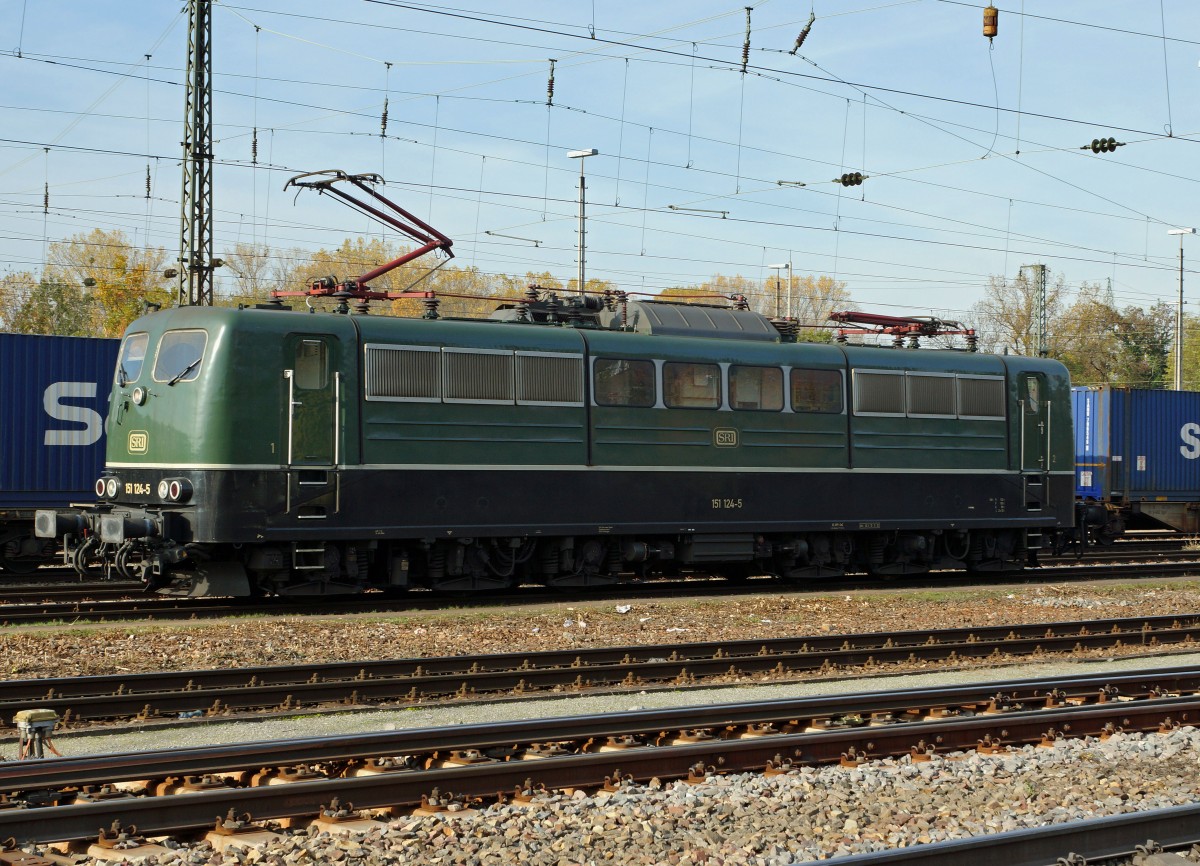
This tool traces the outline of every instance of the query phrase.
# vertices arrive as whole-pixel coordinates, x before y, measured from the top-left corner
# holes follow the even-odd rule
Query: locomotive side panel
[[[1053,363],[962,354],[588,330],[534,325],[191,308],[152,314],[130,327],[146,334],[145,369],[127,375],[114,399],[110,473],[115,493],[86,515],[39,512],[39,534],[68,535],[85,523],[95,531],[72,543],[77,565],[97,558],[168,592],[316,593],[419,584],[445,590],[487,590],[523,580],[581,586],[690,567],[729,575],[773,573],[793,581],[857,570],[903,575],[939,567],[1014,568],[1043,546],[1043,537],[1071,524],[1072,511],[1048,480],[1060,456],[1065,370]]]

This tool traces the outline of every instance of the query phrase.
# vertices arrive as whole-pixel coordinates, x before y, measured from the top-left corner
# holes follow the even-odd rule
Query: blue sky
[[[1000,3],[1000,31],[992,46],[981,33],[982,4],[941,0],[768,0],[753,6],[748,71],[741,73],[745,7],[722,2],[394,2],[239,0],[214,5],[216,253],[240,241],[313,249],[381,229],[324,197],[282,191],[290,175],[328,168],[383,174],[389,195],[454,238],[459,263],[498,273],[547,271],[565,280],[575,275],[578,162],[566,151],[594,147],[600,154],[588,159],[588,273],[634,292],[698,283],[720,272],[773,281],[771,265],[791,260],[797,274],[835,274],[863,309],[965,316],[989,278],[1041,261],[1070,285],[1111,280],[1117,305],[1175,301],[1179,242],[1167,228],[1200,224],[1200,3],[1015,0]],[[138,243],[177,249],[186,21],[179,4],[138,0],[0,0],[0,272],[41,269],[45,244],[93,228],[121,229]],[[1099,156],[1078,147],[1110,135],[1127,145]],[[798,56],[788,54],[811,11],[817,18]],[[832,179],[853,170],[869,175],[861,186],[843,187]],[[545,105],[550,57],[556,59],[554,106]],[[1188,261],[1200,263],[1199,237],[1186,240]],[[1189,298],[1200,292],[1196,266],[1188,264]],[[384,97],[388,100],[387,138],[379,137]],[[257,127],[258,165],[252,164],[253,128]]]

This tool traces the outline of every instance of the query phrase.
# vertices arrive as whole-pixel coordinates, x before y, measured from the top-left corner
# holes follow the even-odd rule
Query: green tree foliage
[[[83,234],[77,234],[64,241],[49,244],[48,261],[42,280],[46,285],[85,288],[90,316],[91,334],[95,336],[120,336],[129,322],[142,314],[145,302],[167,304],[172,302],[174,290],[162,275],[167,256],[163,248],[140,248],[130,244],[123,232],[96,230]],[[73,297],[64,287],[64,298]]]
[[[52,334],[66,336],[93,336],[94,302],[87,289],[79,285],[40,281],[30,272],[21,272],[0,277],[0,330],[32,334]]]
[[[1133,306],[1123,308],[1123,321],[1117,322],[1116,337],[1120,350],[1114,370],[1114,383],[1127,384],[1133,387],[1158,388],[1168,387],[1172,376],[1169,366],[1174,338],[1174,306],[1160,302],[1149,310]],[[1194,366],[1192,373],[1193,389],[1199,384]]]
[[[1047,286],[1048,355],[1065,363],[1076,385],[1104,384],[1148,388],[1164,388],[1170,379],[1169,357],[1173,338],[1173,307],[1161,303],[1147,310],[1136,306],[1116,307],[1110,293],[1097,284],[1083,283],[1070,304],[1062,275]],[[1036,334],[1037,292],[1024,273],[1012,281],[992,276],[985,298],[975,306],[981,348],[986,351],[1011,351],[1018,354],[1036,355],[1038,350]],[[1196,369],[1200,371],[1200,351]]]
[[[1185,315],[1182,322],[1183,334],[1183,344],[1182,385],[1183,389],[1200,391],[1200,315]],[[1173,342],[1168,354],[1164,377],[1168,387],[1173,383],[1175,366]],[[1173,338],[1175,305],[1164,304],[1170,315],[1170,329]]]
[[[37,334],[51,334],[65,336],[94,336],[95,302],[85,287],[60,283],[49,283],[42,281],[33,288],[8,320],[8,329],[18,333]]]

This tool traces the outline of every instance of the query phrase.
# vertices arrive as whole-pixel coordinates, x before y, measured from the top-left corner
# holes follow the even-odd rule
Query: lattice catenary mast
[[[211,47],[211,0],[187,0],[189,21],[183,152],[179,284],[178,305],[213,305],[212,271],[218,264],[213,258],[213,189]]]

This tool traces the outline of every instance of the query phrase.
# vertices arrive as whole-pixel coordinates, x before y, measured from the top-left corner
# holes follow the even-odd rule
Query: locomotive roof
[[[848,344],[780,343],[778,333],[766,318],[755,312],[719,307],[651,302],[630,302],[629,309],[639,311],[634,333],[606,329],[541,326],[492,320],[441,319],[435,320],[381,316],[339,315],[259,308],[181,307],[166,309],[135,320],[127,330],[159,332],[176,328],[200,328],[260,333],[263,338],[297,332],[324,332],[367,342],[396,340],[431,345],[449,340],[483,349],[518,348],[549,351],[579,350],[583,334],[595,348],[627,354],[647,351],[652,335],[656,355],[687,356],[754,362],[754,358],[774,358],[781,349],[784,356],[805,356],[807,360],[833,362],[843,356],[851,368],[865,367],[987,374],[1021,370],[1044,370],[1058,376],[1066,373],[1059,362],[1049,359],[932,349],[902,349]]]
[[[666,302],[634,301],[628,303],[627,322],[637,333],[672,336],[683,336],[780,342],[780,333],[765,316],[753,311],[719,306]]]

